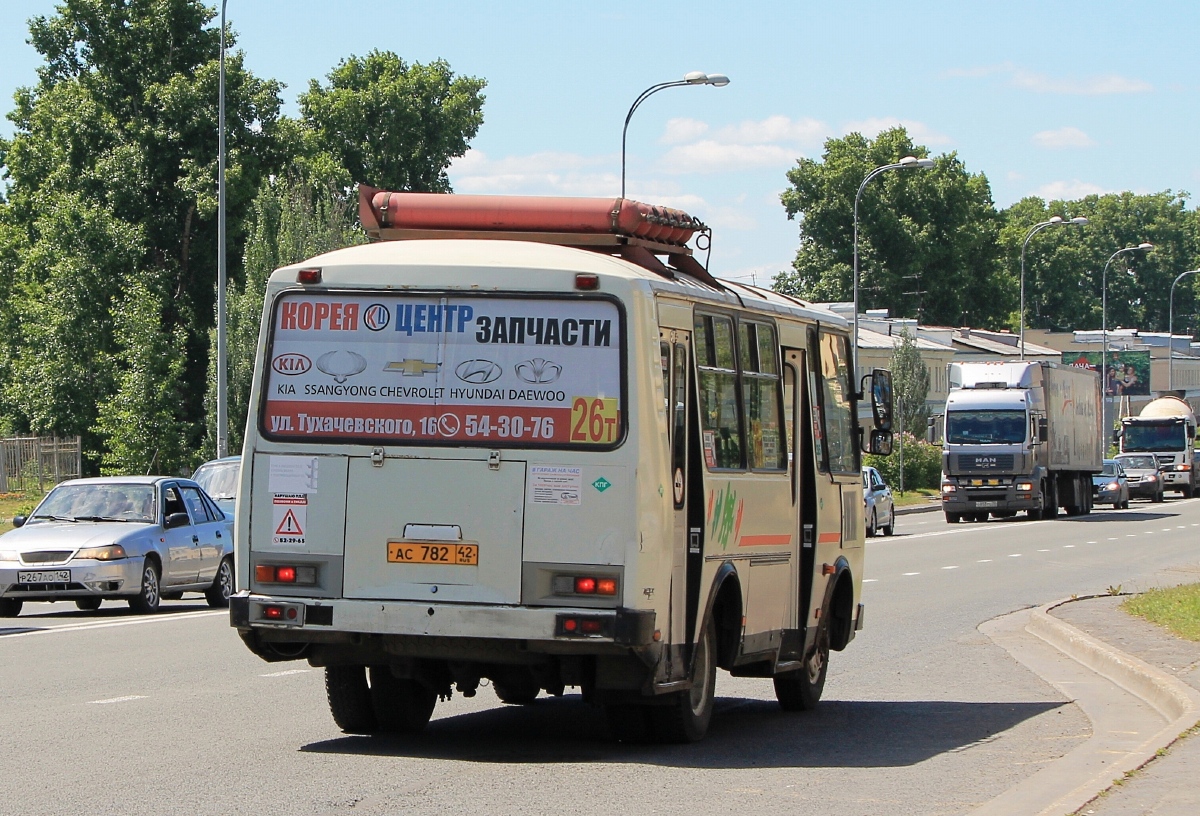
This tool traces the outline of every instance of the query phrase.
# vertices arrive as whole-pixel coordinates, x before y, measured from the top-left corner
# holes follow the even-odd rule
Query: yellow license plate
[[[388,542],[387,561],[392,563],[478,566],[478,544],[441,543]]]

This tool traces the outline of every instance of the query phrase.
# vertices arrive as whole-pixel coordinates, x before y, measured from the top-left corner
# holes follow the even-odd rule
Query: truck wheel
[[[367,683],[365,666],[330,666],[325,668],[325,681],[328,703],[334,721],[343,732],[350,734],[372,734],[378,729],[370,692]]]
[[[492,677],[492,686],[498,698],[506,704],[521,705],[528,705],[535,701],[541,689],[532,672],[527,669],[516,668],[499,677]]]
[[[1047,520],[1056,518],[1058,514],[1058,506],[1057,491],[1053,488],[1052,483],[1043,485],[1043,497],[1044,503],[1041,515],[1042,519]]]
[[[786,711],[808,711],[813,709],[820,700],[827,672],[830,648],[827,630],[822,630],[818,635],[817,644],[812,655],[805,660],[803,667],[799,670],[775,676],[773,680],[777,699],[781,707]]]
[[[955,524],[960,522],[962,518],[962,514],[956,513],[946,512],[945,515],[946,522],[949,524]]]
[[[702,739],[708,730],[715,703],[716,662],[717,656],[716,627],[710,615],[705,619],[694,655],[690,690],[676,693],[667,705],[650,707],[649,713],[657,741],[667,743],[691,743]]]
[[[1189,485],[1182,487],[1181,490],[1181,496],[1185,499],[1192,498],[1193,494],[1193,488]]]
[[[414,734],[422,731],[430,719],[437,701],[437,692],[415,680],[396,678],[388,665],[372,665],[369,670],[370,682],[370,699],[379,730],[387,733]]]

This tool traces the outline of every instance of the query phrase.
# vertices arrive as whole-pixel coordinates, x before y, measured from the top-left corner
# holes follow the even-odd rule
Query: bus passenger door
[[[691,599],[689,575],[689,553],[698,554],[703,521],[689,520],[689,507],[703,503],[689,501],[690,484],[689,467],[692,461],[689,456],[688,441],[693,431],[690,405],[695,399],[690,382],[689,332],[664,328],[660,333],[660,350],[669,439],[670,488],[673,511],[673,530],[671,540],[671,555],[672,561],[669,618],[669,673],[674,680],[686,676],[688,669],[687,655],[691,652],[685,647],[690,643],[693,631],[694,603]]]
[[[793,560],[795,570],[793,586],[798,590],[797,605],[789,620],[791,624],[784,634],[780,659],[800,659],[803,655],[808,610],[811,604],[815,561],[817,526],[814,433],[813,417],[807,385],[809,381],[806,352],[799,349],[784,349],[784,402],[795,514],[798,526],[799,558]]]

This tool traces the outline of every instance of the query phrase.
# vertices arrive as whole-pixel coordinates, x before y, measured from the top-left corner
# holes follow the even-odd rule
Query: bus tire
[[[650,742],[654,732],[650,716],[650,710],[649,706],[633,705],[621,705],[611,704],[605,706],[605,712],[611,734],[617,741],[625,743],[645,743]]]
[[[496,695],[503,703],[515,705],[525,705],[532,704],[538,696],[541,689],[532,672],[526,669],[519,668],[506,673],[503,677],[492,677],[492,686]]]
[[[774,676],[774,686],[777,699],[783,711],[811,711],[818,703],[822,694],[827,672],[830,649],[828,629],[823,626],[812,654],[804,662],[802,669]]]
[[[650,712],[656,740],[663,743],[690,743],[703,739],[708,729],[714,708],[717,652],[716,627],[710,615],[705,621],[696,648],[692,670],[692,688],[687,691],[675,693],[667,705],[650,707]]]
[[[350,734],[373,734],[378,729],[370,691],[367,684],[365,666],[327,666],[325,670],[325,683],[329,708],[336,725],[344,732]]]
[[[956,513],[946,512],[945,515],[946,523],[950,524],[954,524],[959,523],[962,519],[962,513]]]
[[[388,665],[372,665],[369,670],[370,682],[370,698],[379,732],[400,734],[414,734],[422,731],[430,719],[437,701],[436,691],[415,680],[396,678]]]

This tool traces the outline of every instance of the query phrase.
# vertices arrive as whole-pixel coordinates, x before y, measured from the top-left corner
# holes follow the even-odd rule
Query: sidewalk
[[[1162,755],[1152,760],[1120,785],[1116,785],[1077,812],[1083,816],[1128,816],[1150,814],[1157,816],[1194,816],[1200,812],[1200,735],[1193,730],[1190,735],[1176,742]],[[1128,655],[1138,658],[1200,691],[1200,643],[1184,640],[1155,625],[1125,613],[1118,608],[1124,597],[1103,597],[1065,604],[1052,610],[1051,614]]]
[[[980,624],[980,631],[1081,709],[1092,724],[1092,734],[1084,743],[973,811],[974,816],[1070,816],[1130,816],[1135,813],[1162,816],[1193,816],[1200,813],[1200,787],[1195,783],[1200,765],[1200,643],[1189,642],[1119,609],[1123,596],[1107,596],[1059,601],[1007,614]]]

